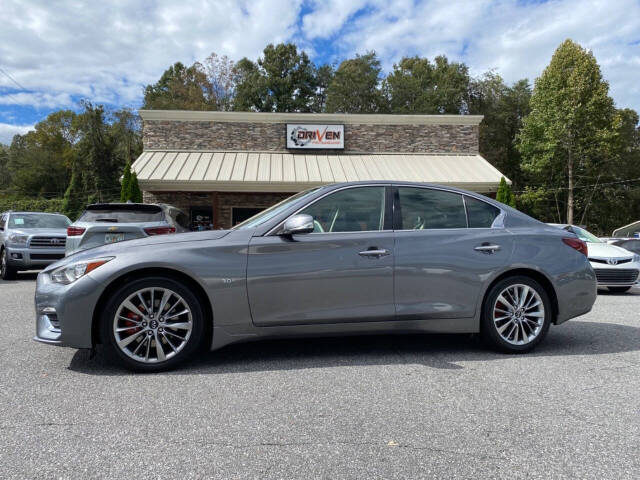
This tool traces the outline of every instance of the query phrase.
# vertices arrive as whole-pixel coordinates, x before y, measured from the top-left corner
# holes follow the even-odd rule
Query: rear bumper
[[[591,310],[597,298],[597,284],[595,274],[589,263],[585,263],[584,268],[578,271],[563,275],[555,279],[556,293],[558,304],[558,314],[556,318],[555,324],[560,324],[571,319],[587,313]]]
[[[54,249],[42,248],[35,249],[11,247],[6,247],[8,265],[19,270],[38,269],[43,268],[65,257],[65,252],[64,248],[58,248]]]

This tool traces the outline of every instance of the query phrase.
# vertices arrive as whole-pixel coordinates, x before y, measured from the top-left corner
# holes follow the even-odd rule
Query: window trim
[[[393,228],[389,228],[389,223],[387,218],[389,213],[389,209],[388,200],[389,196],[388,191],[393,185],[376,183],[369,184],[347,185],[337,189],[333,189],[304,205],[289,215],[266,233],[262,236],[279,236],[278,232],[287,220],[312,205],[324,198],[330,195],[345,190],[366,187],[376,187],[384,189],[383,229],[379,230],[371,230],[344,232],[311,232],[304,235],[334,235],[357,234],[370,233],[393,232]],[[390,210],[393,212],[393,205]],[[391,227],[394,227],[392,222]]]
[[[399,184],[391,185],[394,191],[394,223],[393,221],[394,232],[417,232],[434,231],[453,230],[457,231],[462,230],[480,230],[504,228],[503,220],[506,212],[503,209],[477,197],[464,192],[431,186],[411,184]],[[462,196],[463,204],[465,212],[466,223],[466,227],[440,228],[434,228],[419,230],[401,228],[401,220],[402,206],[399,197],[399,188],[415,188],[442,191],[455,194]],[[492,207],[497,208],[500,212],[496,217],[490,227],[470,227],[467,207],[465,197],[469,197],[484,203]]]

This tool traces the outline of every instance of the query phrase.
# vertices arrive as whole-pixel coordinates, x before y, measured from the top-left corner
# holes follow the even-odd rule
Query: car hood
[[[10,233],[17,233],[17,234],[33,236],[35,235],[54,236],[66,236],[67,234],[66,229],[41,228],[31,228],[27,229],[12,229]]]
[[[187,242],[214,240],[222,238],[228,234],[230,230],[211,230],[213,231],[192,232],[152,236],[110,244],[100,246],[81,251],[71,255],[49,266],[46,270],[49,270],[71,262],[80,261],[93,258],[113,256],[130,250],[139,247],[173,243],[176,244]]]
[[[587,243],[588,249],[588,256],[596,258],[628,258],[634,256],[633,252],[627,250],[618,246],[606,243]]]

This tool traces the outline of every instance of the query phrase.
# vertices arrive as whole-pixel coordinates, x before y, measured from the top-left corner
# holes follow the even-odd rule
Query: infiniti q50
[[[572,233],[548,226],[507,206],[476,193],[434,185],[391,182],[339,183],[304,191],[264,211],[231,229],[149,237],[93,248],[65,258],[38,274],[36,294],[36,341],[75,348],[92,348],[101,343],[108,357],[132,370],[151,371],[172,368],[203,349],[214,350],[232,343],[266,338],[375,333],[410,333],[425,332],[479,333],[488,345],[505,352],[528,352],[543,340],[550,327],[590,311],[596,297],[596,279],[586,255],[586,244]]]

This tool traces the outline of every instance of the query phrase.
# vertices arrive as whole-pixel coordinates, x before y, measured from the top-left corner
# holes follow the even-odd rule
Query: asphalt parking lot
[[[473,336],[428,335],[275,341],[233,346],[204,356],[177,371],[152,375],[135,375],[107,365],[100,352],[91,360],[89,352],[52,347],[33,342],[33,298],[35,274],[23,272],[15,282],[0,282],[0,313],[3,334],[0,339],[0,478],[447,478],[638,478],[640,471],[640,291],[622,295],[602,294],[590,314],[552,329],[545,343],[533,353],[521,357],[487,352]]]

